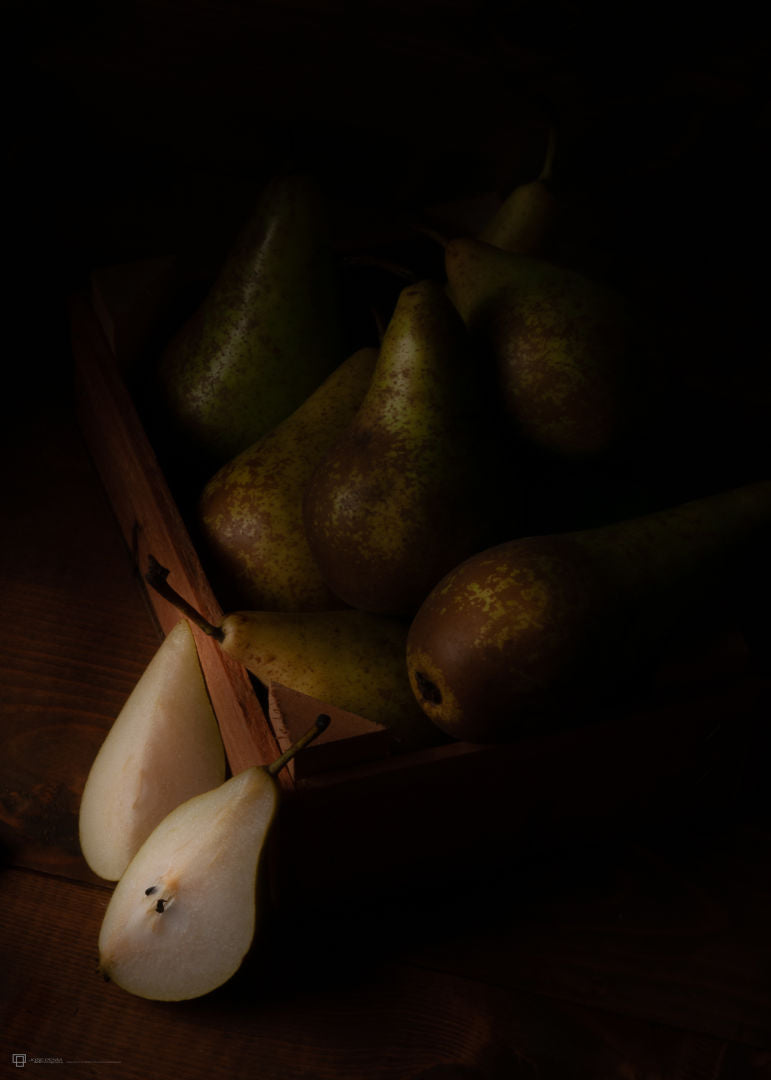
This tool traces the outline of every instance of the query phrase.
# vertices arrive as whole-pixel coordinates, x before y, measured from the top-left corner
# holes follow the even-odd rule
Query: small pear
[[[352,419],[369,385],[378,351],[373,347],[364,347],[345,360],[303,404],[271,432],[219,470],[206,484],[197,509],[202,537],[224,594],[240,606],[260,610],[308,611],[342,606],[323,578],[306,540],[302,510],[305,488],[317,464]]]
[[[387,727],[404,749],[438,742],[438,730],[429,723],[413,697],[404,662],[408,624],[399,619],[352,609],[297,612],[236,611],[226,614],[216,627],[189,605],[167,582],[167,571],[151,557],[146,580],[158,593],[182,611],[204,631],[217,640],[221,648],[266,685],[274,682]]]
[[[124,872],[110,899],[99,934],[100,969],[104,976],[132,994],[153,1000],[176,1001],[199,997],[222,985],[238,970],[254,939],[257,923],[257,901],[261,862],[279,803],[279,792],[274,776],[288,759],[325,728],[328,718],[321,715],[312,729],[270,767],[251,766],[214,789],[179,804],[152,832]]]
[[[494,363],[503,406],[518,437],[549,455],[574,459],[590,457],[607,451],[618,439],[626,421],[631,348],[630,315],[626,299],[597,280],[534,256],[509,252],[471,237],[449,241],[444,252],[449,292],[475,343]]]
[[[170,450],[181,460],[197,459],[216,468],[233,458],[285,419],[340,362],[339,282],[323,198],[311,178],[304,175],[280,176],[266,186],[256,208],[239,235],[203,303],[168,344],[160,361],[159,378],[168,418],[171,422]]]
[[[517,185],[506,197],[479,233],[479,239],[507,251],[544,257],[549,253],[560,214],[560,204],[553,190],[553,169],[555,149],[555,136],[552,128],[549,133],[545,159],[540,174],[533,180]]]
[[[489,548],[465,561],[443,579],[426,599],[408,631],[407,660],[411,685],[426,714],[450,736],[476,742],[506,741],[600,705],[624,686],[642,686],[673,644],[724,626],[736,597],[746,597],[748,588],[760,589],[771,523],[771,482],[758,482],[627,520],[580,531],[518,539]]]
[[[82,794],[79,815],[79,836],[82,853],[93,872],[108,880],[117,880],[150,832],[179,803],[221,784],[225,775],[225,753],[203,676],[193,635],[187,620],[181,620],[168,634],[140,678],[107,735],[91,767]]]
[[[487,429],[483,420],[484,384],[467,345],[466,330],[441,285],[428,279],[402,289],[382,340],[376,367],[367,394],[351,424],[318,465],[305,492],[304,517],[309,545],[330,588],[343,601],[362,610],[395,615],[411,615],[434,583],[457,561],[477,548],[487,529],[492,502],[483,499],[485,472],[481,466]]]

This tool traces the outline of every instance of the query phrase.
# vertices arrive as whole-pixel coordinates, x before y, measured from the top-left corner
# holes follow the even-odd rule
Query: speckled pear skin
[[[240,611],[229,613],[222,621],[222,648],[266,684],[275,682],[389,728],[396,739],[406,747],[415,748],[435,744],[441,739],[438,729],[429,722],[413,697],[405,665],[407,625],[401,620],[351,609],[308,612],[284,612]]]
[[[771,483],[756,483],[595,529],[513,540],[480,552],[451,571],[427,597],[409,628],[406,657],[411,686],[428,717],[453,737],[476,742],[507,742],[544,724],[567,722],[576,710],[604,701],[621,686],[651,670],[675,639],[724,616],[731,589],[743,581],[749,556],[771,532]]]
[[[303,175],[280,176],[267,185],[250,220],[245,225],[202,304],[168,344],[159,364],[159,379],[167,417],[187,453],[216,468],[234,457],[280,423],[311,393],[341,360],[339,285],[323,198],[312,179]]]
[[[545,182],[539,179],[517,186],[507,197],[479,234],[479,239],[507,251],[544,257],[552,250],[560,209],[558,200]]]
[[[377,347],[364,347],[349,357],[281,424],[218,471],[205,486],[198,507],[200,531],[226,607],[236,606],[269,611],[310,611],[341,607],[341,601],[333,594],[323,578],[306,539],[302,507],[305,488],[315,467],[353,418],[369,386],[377,356]]]
[[[486,525],[482,487],[490,469],[483,466],[485,429],[481,404],[480,375],[469,352],[463,324],[440,284],[425,280],[402,290],[385,333],[370,388],[351,425],[317,468],[306,490],[304,516],[309,544],[332,591],[345,602],[361,610],[399,615],[412,615],[429,590],[450,567],[479,547]]]
[[[449,292],[475,342],[494,360],[503,407],[519,437],[546,454],[569,458],[588,458],[609,450],[621,433],[627,413],[627,390],[630,374],[630,316],[624,298],[586,276],[532,255],[507,251],[477,239],[463,237],[449,242],[444,253]]]

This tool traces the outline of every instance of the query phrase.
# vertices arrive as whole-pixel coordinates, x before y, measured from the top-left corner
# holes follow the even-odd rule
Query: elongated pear
[[[531,255],[510,252],[473,238],[451,240],[444,251],[449,293],[476,344],[495,364],[502,404],[518,437],[545,453],[559,457],[586,458],[607,451],[621,435],[627,415],[630,378],[631,322],[626,300],[605,285],[579,273]]]
[[[218,626],[209,622],[169,585],[166,570],[151,557],[146,580],[160,594],[218,642],[221,648],[266,684],[275,682],[389,728],[397,742],[411,748],[437,742],[438,731],[426,718],[412,695],[404,661],[408,623],[402,620],[352,609],[297,612],[238,611],[225,614]]]
[[[305,489],[315,467],[352,419],[370,383],[377,355],[376,347],[361,348],[341,364],[306,401],[279,426],[218,471],[205,486],[198,509],[202,537],[223,591],[240,606],[260,610],[307,611],[341,607],[341,602],[328,587],[311,552],[305,533],[302,508]]]
[[[408,633],[407,660],[411,685],[426,714],[446,732],[458,738],[480,742],[509,741],[547,717],[550,724],[593,703],[599,704],[638,676],[644,680],[674,642],[722,625],[733,594],[744,597],[749,583],[761,586],[771,525],[771,482],[760,482],[697,499],[650,514],[583,531],[524,538],[497,545],[466,560],[440,582],[421,607]]]
[[[479,467],[486,430],[483,421],[481,375],[472,361],[463,324],[439,283],[425,280],[402,290],[382,340],[377,365],[364,401],[347,430],[320,462],[305,490],[304,517],[309,546],[331,590],[345,602],[364,611],[409,616],[445,571],[477,547],[487,527],[491,504],[482,498],[486,473]]]
[[[258,890],[262,859],[279,803],[279,793],[274,776],[285,761],[325,728],[328,717],[320,717],[313,729],[271,766],[248,768],[212,790],[184,802],[159,823],[132,860],[117,885],[108,904],[99,935],[100,969],[104,976],[132,994],[155,1000],[175,1001],[199,997],[219,987],[239,969],[254,940],[258,916]]]
[[[187,620],[181,620],[166,636],[111,727],[93,763],[84,787],[79,812],[79,834],[81,850],[92,871],[108,880],[117,880],[150,832],[179,803],[221,784],[225,775],[225,753],[203,676],[193,635]]]
[[[203,303],[169,343],[160,361],[159,378],[174,443],[178,443],[178,458],[195,457],[217,468],[248,447],[287,417],[340,362],[340,320],[337,275],[324,202],[316,185],[308,175],[279,176],[265,187],[256,208],[239,235]]]

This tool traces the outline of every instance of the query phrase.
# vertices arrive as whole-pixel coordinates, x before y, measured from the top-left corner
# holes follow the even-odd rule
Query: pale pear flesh
[[[155,1000],[176,1001],[202,996],[223,984],[238,970],[252,943],[256,926],[257,880],[260,858],[278,805],[278,786],[265,768],[255,766],[242,771],[213,790],[194,797],[173,810],[145,841],[115,888],[103,920],[99,938],[100,969],[105,977],[133,995]]]
[[[146,838],[174,807],[193,796],[221,785],[225,777],[225,754],[217,722],[208,695],[192,631],[187,620],[181,620],[164,639],[115,720],[93,762],[83,790],[79,814],[79,839],[82,853],[92,871],[104,879],[116,881]]]

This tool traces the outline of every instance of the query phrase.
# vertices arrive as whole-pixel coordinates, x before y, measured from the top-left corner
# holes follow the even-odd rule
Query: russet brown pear
[[[461,563],[436,586],[417,613],[408,633],[407,658],[410,681],[417,700],[434,723],[455,738],[479,742],[509,741],[543,722],[552,724],[642,678],[665,656],[672,642],[723,624],[734,593],[745,598],[750,581],[769,590],[765,554],[771,532],[771,482],[758,482],[608,525],[575,532],[521,538],[490,547]]]

